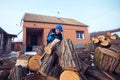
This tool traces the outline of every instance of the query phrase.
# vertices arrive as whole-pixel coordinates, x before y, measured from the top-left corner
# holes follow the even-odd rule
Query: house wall
[[[89,43],[89,39],[90,39],[88,32],[88,27],[78,26],[66,25],[62,25],[63,27],[63,38],[70,38],[73,42],[75,44],[82,44]],[[28,22],[24,22],[23,29],[23,45],[26,45],[26,28],[44,28],[43,36],[43,40],[44,44],[48,43],[46,42],[46,38],[51,28],[53,28],[57,25],[55,24],[50,24],[42,23]],[[76,36],[76,32],[77,30],[80,31],[78,30],[82,31],[80,30],[84,31],[85,37],[85,39],[81,40],[77,39]]]

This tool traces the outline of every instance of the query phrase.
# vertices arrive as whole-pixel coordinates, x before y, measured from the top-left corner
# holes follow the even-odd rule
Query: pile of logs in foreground
[[[72,41],[69,39],[65,39],[61,41],[60,45],[56,46],[54,50],[53,48],[52,54],[44,54],[46,55],[42,56],[44,50],[42,49],[45,47],[40,47],[37,55],[27,55],[20,52],[17,54],[19,54],[17,59],[16,62],[15,67],[13,67],[10,71],[10,73],[7,80],[119,80],[120,78],[117,77],[115,76],[120,74],[120,70],[119,51],[115,49],[109,47],[113,46],[111,45],[113,44],[112,41],[110,41],[109,46],[101,46],[100,42],[104,41],[103,40],[97,43],[93,41],[94,44],[96,48],[95,47],[94,59],[93,61],[95,65],[96,66],[92,66],[91,63],[90,54],[86,51],[81,51],[82,49],[78,52],[74,49]],[[114,44],[116,45],[118,50],[118,45],[120,49],[120,44]],[[106,38],[103,39],[106,40]],[[115,75],[112,74],[115,73]],[[88,55],[85,55],[86,54]],[[81,57],[82,56],[84,57]]]

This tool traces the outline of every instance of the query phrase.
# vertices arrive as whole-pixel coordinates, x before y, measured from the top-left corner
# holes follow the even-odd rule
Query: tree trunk
[[[72,41],[69,39],[66,39],[62,40],[62,41],[60,45],[61,54],[58,55],[60,64],[63,70],[68,70],[79,71],[79,65],[76,54],[75,49],[74,49]]]
[[[41,59],[39,65],[40,63],[40,67],[38,71],[40,73],[44,76],[47,76],[49,73],[49,71],[50,73],[54,65],[55,54],[53,53],[51,54],[45,54],[45,56]]]
[[[112,51],[108,49],[98,47],[97,49],[96,47],[94,58],[94,64],[101,69],[105,70],[106,71],[113,72],[117,65],[119,61],[119,55]]]
[[[73,71],[65,70],[65,72],[64,70],[60,76],[60,80],[81,80],[78,73]]]
[[[37,71],[38,70],[40,65],[39,62],[39,61],[41,57],[39,54],[37,54],[33,56],[29,59],[28,66],[29,70],[33,71]]]
[[[23,67],[27,68],[28,66],[28,62],[31,57],[31,55],[21,54],[23,55],[21,55],[17,58],[15,66],[17,66],[21,65]]]
[[[9,72],[8,70],[1,70],[0,73],[0,80],[8,80]]]
[[[94,67],[89,67],[86,71],[85,75],[91,76],[92,77],[96,79],[97,80],[112,80],[110,78],[105,75],[102,71],[99,71],[101,70]]]
[[[12,68],[10,72],[9,79],[10,80],[22,80],[24,76],[25,77],[26,76],[28,72],[27,68],[23,68],[22,66],[16,66]]]

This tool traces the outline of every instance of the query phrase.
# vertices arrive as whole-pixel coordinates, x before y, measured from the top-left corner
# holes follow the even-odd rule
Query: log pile
[[[3,71],[6,70],[1,68],[3,68],[1,65],[0,68],[1,69],[0,73],[0,79],[6,80],[119,80],[120,78],[120,68],[119,53],[118,49],[116,51],[116,48],[117,47],[118,47],[118,43],[116,42],[114,42],[115,47],[111,48],[109,48],[113,45],[112,41],[111,40],[109,46],[101,46],[100,42],[106,40],[106,36],[105,39],[103,36],[98,39],[100,41],[96,46],[96,42],[95,45],[96,47],[94,55],[94,61],[91,59],[91,55],[90,52],[83,48],[79,48],[75,49],[74,48],[72,41],[70,39],[66,39],[62,40],[60,44],[53,48],[56,48],[52,50],[52,52],[50,51],[51,54],[44,54],[44,47],[38,47],[41,49],[36,51],[39,53],[35,55],[31,55],[21,54],[18,56],[17,55],[16,65],[14,62],[14,64],[11,68],[7,67],[4,67],[7,71]],[[5,78],[6,75],[9,78],[7,79]],[[2,66],[3,65],[2,61],[0,61]],[[93,62],[95,65],[96,66],[92,66]],[[3,77],[1,77],[1,76],[5,76]],[[9,64],[11,64],[10,62]]]
[[[95,49],[94,58],[94,62],[95,66],[96,66],[100,69],[104,69],[102,70],[107,71],[111,73],[114,72],[120,74],[120,38],[116,35],[112,35],[108,37],[102,36],[104,35],[100,35],[98,36],[94,37],[96,38],[92,38],[93,44],[94,42]]]

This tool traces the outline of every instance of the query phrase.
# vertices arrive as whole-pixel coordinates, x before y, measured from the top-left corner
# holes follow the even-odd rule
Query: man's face
[[[61,33],[61,31],[56,29],[55,32],[57,34]]]

